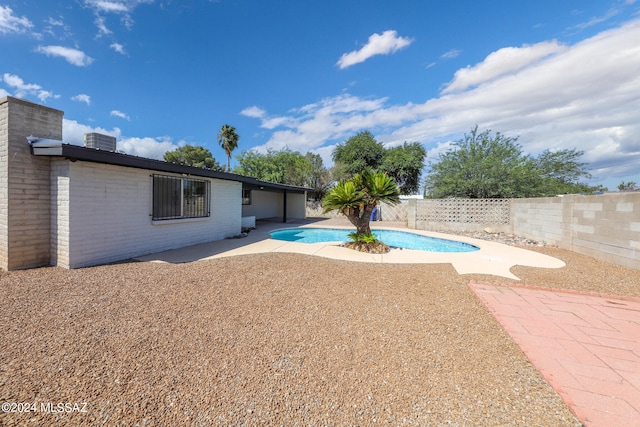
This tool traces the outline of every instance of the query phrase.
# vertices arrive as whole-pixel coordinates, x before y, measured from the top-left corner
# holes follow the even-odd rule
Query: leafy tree
[[[608,191],[608,188],[600,184],[590,187],[590,193],[603,193]]]
[[[464,138],[454,144],[454,149],[440,155],[438,162],[432,165],[425,184],[426,190],[430,197],[437,198],[453,197],[482,198],[504,198],[528,196],[532,194],[526,189],[539,186],[535,172],[535,165],[532,159],[522,154],[521,148],[516,142],[517,138],[509,138],[497,132],[492,138],[490,131],[478,132],[477,125],[469,134],[465,134]]]
[[[592,189],[588,185],[579,183],[578,180],[582,177],[587,178],[591,178],[590,174],[584,170],[586,163],[579,162],[577,159],[585,153],[582,151],[564,149],[556,151],[545,150],[536,159],[536,168],[542,179],[542,185],[539,191],[539,195],[544,196],[551,196],[560,194],[592,192]]]
[[[379,169],[387,174],[394,179],[399,186],[400,190],[400,194],[413,194],[417,193],[420,185],[420,177],[424,164],[424,160],[426,156],[426,149],[418,142],[409,143],[405,142],[402,146],[394,147],[386,150],[385,154]]]
[[[368,131],[363,131],[345,141],[346,142],[337,145],[332,154],[333,159],[336,164],[341,166],[337,169],[345,174],[345,176],[334,176],[334,178],[339,179],[353,176],[368,168],[376,170],[380,164],[384,156],[385,150],[382,144],[376,141],[373,135]]]
[[[186,145],[175,150],[164,153],[164,160],[167,162],[183,165],[191,166],[214,170],[221,170],[222,168],[220,164],[212,157],[212,153],[207,149],[201,146]]]
[[[231,171],[230,162],[232,152],[237,148],[239,140],[239,136],[236,132],[236,128],[225,123],[222,127],[218,135],[218,142],[223,149],[226,153],[228,158],[227,171]]]
[[[617,187],[619,191],[632,191],[638,189],[638,186],[636,182],[632,181],[626,182],[626,184],[623,180]]]
[[[345,215],[356,228],[357,235],[366,236],[371,235],[370,224],[370,217],[374,207],[381,201],[392,205],[399,203],[399,188],[393,179],[384,173],[380,172],[374,172],[367,169],[349,179],[344,179],[329,191],[322,201],[324,212],[328,212],[332,210],[338,210]]]
[[[319,200],[324,197],[331,186],[332,183],[331,174],[324,165],[320,155],[308,152],[305,156],[312,166],[311,173],[307,185],[308,186],[313,189],[311,196],[314,200]]]
[[[272,150],[268,150],[266,154],[259,153],[252,151],[244,151],[241,155],[237,157],[240,166],[235,168],[234,172],[266,181],[291,185],[304,186],[308,186],[313,172],[313,165],[309,159],[298,152],[294,152],[288,149],[284,149],[279,151]]]
[[[498,132],[493,136],[489,130],[479,133],[477,125],[469,134],[465,134],[464,138],[454,144],[454,149],[440,155],[438,162],[432,165],[425,184],[425,193],[434,198],[455,197],[480,198],[501,198],[536,197],[581,192],[590,192],[591,188],[585,184],[576,181],[581,177],[591,177],[584,169],[585,163],[576,161],[584,152],[573,150],[545,151],[536,159],[522,153],[522,149],[515,138],[507,137]]]

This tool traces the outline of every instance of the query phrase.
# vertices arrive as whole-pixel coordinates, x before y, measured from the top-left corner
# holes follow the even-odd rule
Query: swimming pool
[[[390,246],[407,249],[411,249],[434,252],[468,252],[480,250],[479,248],[470,244],[449,240],[430,237],[408,232],[389,230],[372,230],[372,233],[380,240]],[[275,230],[270,233],[272,239],[292,242],[307,243],[336,242],[345,242],[350,241],[348,234],[354,231],[350,229],[315,228],[311,227],[299,227],[297,228],[291,228]]]

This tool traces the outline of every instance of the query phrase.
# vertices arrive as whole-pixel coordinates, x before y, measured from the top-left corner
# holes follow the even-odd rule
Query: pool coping
[[[566,265],[563,261],[544,254],[500,243],[462,236],[454,236],[442,233],[372,224],[372,229],[376,229],[409,232],[429,237],[463,242],[479,247],[479,251],[467,252],[430,252],[418,250],[392,248],[388,254],[369,254],[342,247],[340,242],[305,243],[289,242],[271,239],[269,233],[275,229],[303,227],[353,229],[353,227],[315,222],[302,224],[273,224],[250,232],[248,237],[237,239],[228,239],[190,246],[135,258],[139,261],[152,262],[181,263],[235,256],[266,253],[295,253],[353,262],[389,263],[396,264],[432,264],[447,263],[452,265],[458,274],[484,274],[500,276],[514,280],[521,280],[509,270],[516,265],[543,268],[561,268]]]
[[[460,244],[462,246],[474,248],[473,249],[463,250],[458,252],[473,252],[479,249],[479,247],[473,244],[461,241],[455,236],[449,236],[446,238],[428,236],[415,232],[416,230],[401,229],[393,227],[374,227],[371,227],[372,234],[378,231],[385,231],[416,235],[433,239],[437,241],[443,241]],[[276,228],[270,231],[270,234],[280,231],[304,228],[309,229],[318,229],[341,230],[353,231],[353,227],[329,226],[323,226],[307,225],[305,226]],[[339,240],[333,241],[316,242],[312,243],[308,242],[299,242],[306,244],[324,243],[329,244],[340,244],[344,243],[344,240]],[[412,250],[412,248],[405,248],[394,246],[389,243],[390,249]],[[426,249],[414,249],[423,252],[456,252],[458,251],[430,251]],[[273,239],[278,240],[286,241],[285,239]],[[298,241],[290,241],[294,243]]]

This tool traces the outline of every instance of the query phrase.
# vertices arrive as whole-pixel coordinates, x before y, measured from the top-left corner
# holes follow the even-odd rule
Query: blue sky
[[[161,158],[164,152],[185,144],[206,146],[222,165],[227,157],[216,142],[216,134],[225,122],[236,127],[241,140],[236,154],[243,150],[288,149],[321,154],[328,167],[334,145],[366,129],[387,146],[416,141],[424,144],[431,161],[474,126],[517,137],[525,152],[536,155],[545,149],[583,149],[594,178],[591,182],[614,189],[621,181],[640,180],[640,0],[494,0],[490,1],[444,0],[417,1],[349,0],[298,1],[230,0],[0,0],[0,94],[20,97],[64,111],[63,136],[66,143],[82,144],[83,133],[95,131],[117,136],[119,149],[138,156]]]

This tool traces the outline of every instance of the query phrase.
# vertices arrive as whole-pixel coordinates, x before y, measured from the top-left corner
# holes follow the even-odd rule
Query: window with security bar
[[[152,220],[161,220],[206,217],[210,216],[209,185],[209,181],[187,178],[158,175],[153,175],[153,205]]]

